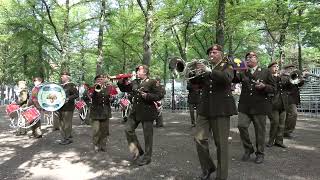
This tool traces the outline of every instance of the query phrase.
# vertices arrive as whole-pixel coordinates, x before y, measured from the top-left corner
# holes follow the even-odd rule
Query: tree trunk
[[[228,39],[228,56],[233,57],[234,56],[233,45],[233,33],[232,31]]]
[[[82,84],[85,80],[85,71],[83,67],[85,67],[85,51],[84,53],[85,49],[84,46],[81,46],[80,54],[81,62],[80,64],[82,68],[81,71],[81,73],[80,80]]]
[[[69,71],[69,58],[70,60],[69,53],[69,23],[70,7],[69,0],[66,0],[65,9],[66,7],[66,13],[64,19],[64,27],[63,31],[62,46],[62,50],[61,55],[62,59],[61,66],[61,71]]]
[[[143,64],[149,66],[151,61],[152,53],[151,40],[152,36],[153,24],[153,11],[154,9],[153,4],[153,0],[146,0],[146,7],[143,7],[141,0],[137,0],[138,3],[144,15],[145,19],[145,31],[143,39],[143,46],[144,50],[143,55]]]
[[[183,48],[182,42],[175,28],[176,27],[172,27],[172,34],[175,36],[177,48],[178,48],[180,55],[183,60],[187,62],[186,46],[187,43],[185,38],[185,45]]]
[[[302,63],[302,53],[301,38],[301,24],[299,20],[298,23],[298,60],[299,70],[303,71],[301,70],[303,70]],[[303,13],[303,10],[301,9],[299,9],[299,15],[300,19]]]
[[[23,77],[25,78],[27,75],[27,71],[26,70],[28,69],[28,65],[27,61],[28,57],[27,54],[23,54]]]
[[[127,73],[126,70],[127,62],[126,51],[126,47],[124,46],[126,46],[123,42],[123,59],[122,72],[120,73]]]
[[[219,0],[218,7],[218,15],[216,23],[216,43],[224,47],[224,36],[225,20],[225,10],[226,0]]]
[[[100,13],[99,26],[98,43],[98,56],[96,66],[96,75],[104,73],[103,72],[103,62],[104,58],[103,49],[103,38],[104,32],[105,16],[106,4],[105,0],[101,0],[101,6]]]
[[[168,50],[168,46],[169,45],[165,44],[165,53],[164,62],[163,73],[164,87],[166,85],[167,77],[167,72],[168,58],[169,58],[168,55],[169,57],[168,53],[169,55]]]
[[[151,43],[151,36],[153,25],[152,18],[152,14],[153,12],[149,10],[147,14],[149,15],[146,18],[146,22],[144,38],[143,39],[144,47],[143,64],[148,65],[149,67],[150,63],[152,54]]]

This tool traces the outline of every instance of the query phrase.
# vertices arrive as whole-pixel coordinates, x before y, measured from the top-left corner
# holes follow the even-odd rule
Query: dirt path
[[[77,115],[75,113],[73,131],[74,143],[64,146],[58,144],[59,131],[51,131],[51,127],[43,127],[45,133],[43,138],[38,140],[25,136],[13,136],[13,130],[8,128],[8,121],[3,107],[0,107],[0,180],[8,179],[13,180],[19,179],[72,180],[103,179],[114,180],[149,180],[153,179],[174,180],[189,180],[196,179],[201,172],[192,135],[193,131],[190,125],[190,121],[187,113],[174,113],[168,112],[164,113],[165,127],[154,130],[154,143],[152,164],[142,167],[138,167],[130,165],[126,140],[124,134],[124,125],[120,123],[119,113],[114,113],[110,123],[111,136],[108,145],[107,152],[101,153],[94,153],[92,149],[90,126],[81,125]],[[320,120],[300,117],[296,132],[297,137],[292,140],[285,140],[285,144],[290,147],[284,150],[276,147],[266,149],[265,163],[257,165],[253,161],[247,162],[240,162],[243,151],[236,126],[236,115],[232,121],[230,149],[230,157],[229,180],[264,180],[271,179],[298,180],[315,180],[320,179]],[[139,126],[137,133],[143,144],[142,131]],[[210,148],[214,150],[213,141]],[[214,157],[215,152],[211,151]]]

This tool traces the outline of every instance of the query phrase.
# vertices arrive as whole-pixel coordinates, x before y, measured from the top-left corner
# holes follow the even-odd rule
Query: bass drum
[[[47,83],[49,84],[44,84],[40,89],[37,97],[40,107],[47,111],[56,111],[60,109],[65,103],[66,99],[66,95],[64,89],[59,85],[52,83]]]

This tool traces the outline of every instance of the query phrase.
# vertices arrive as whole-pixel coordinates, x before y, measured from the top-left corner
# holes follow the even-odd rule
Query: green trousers
[[[138,120],[131,115],[126,123],[125,133],[127,138],[128,143],[130,152],[137,155],[137,154],[141,154],[140,155],[144,153],[144,158],[147,160],[151,160],[152,153],[153,139],[153,121],[147,121],[141,122],[142,121]],[[138,126],[140,122],[143,124],[142,125],[144,137],[145,147],[145,154],[138,140],[135,130]]]
[[[250,138],[248,129],[252,121],[254,128],[256,140],[256,152],[257,156],[259,154],[264,155],[265,138],[266,126],[266,115],[251,115],[239,112],[238,117],[238,127],[240,134],[241,141],[242,141],[245,152],[254,152],[254,149],[251,141]]]
[[[72,125],[73,111],[59,111],[59,122],[60,132],[63,139],[71,139],[72,137]]]
[[[61,127],[60,126],[59,120],[60,122],[60,116],[59,118],[60,114],[58,111],[55,111],[53,114],[53,123],[52,121],[53,125],[52,123],[53,127],[53,130],[57,130]]]
[[[105,149],[106,147],[107,140],[107,136],[109,136],[109,118],[108,118],[104,120],[98,120],[92,119],[91,126],[92,124],[93,136],[93,144],[101,149]]]
[[[206,117],[199,115],[197,121],[195,136],[196,146],[199,159],[201,165],[202,171],[206,171],[210,169],[215,169],[216,167],[210,156],[209,149],[209,145],[208,140],[210,135],[212,134],[215,142],[217,153],[217,172],[216,177],[222,179],[227,179],[228,175],[229,147],[228,140],[230,128],[230,117]]]
[[[297,108],[296,104],[290,104],[288,107],[286,114],[285,127],[285,132],[283,133],[292,133],[294,131],[296,124],[298,115]]]
[[[270,116],[269,115],[270,123],[269,141],[269,142],[273,144],[274,142],[279,144],[283,144],[283,136],[284,132],[286,115],[286,111],[282,110],[273,110]]]
[[[189,104],[188,106],[189,108],[189,110],[191,121],[192,126],[194,123],[195,125],[198,116],[197,109],[198,104]]]
[[[36,124],[31,127],[32,133],[33,136],[36,137],[40,137],[42,135],[41,126],[41,118]]]

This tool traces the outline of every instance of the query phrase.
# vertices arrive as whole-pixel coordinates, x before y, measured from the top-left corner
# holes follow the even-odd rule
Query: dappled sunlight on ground
[[[87,180],[92,179],[105,180],[192,180],[197,178],[201,171],[193,136],[195,129],[191,127],[189,113],[178,113],[164,112],[164,128],[154,128],[154,142],[152,160],[151,164],[141,167],[131,162],[124,130],[125,124],[121,124],[120,113],[114,113],[110,123],[110,135],[106,152],[94,153],[92,145],[92,130],[90,126],[82,124],[75,112],[73,123],[73,143],[65,146],[60,145],[56,142],[60,137],[60,131],[52,131],[51,126],[42,126],[44,136],[40,139],[30,138],[31,132],[24,136],[14,136],[14,130],[8,128],[8,121],[4,121],[0,109],[0,164],[1,168],[0,179],[14,180],[18,179],[53,180],[68,180],[72,179]],[[257,166],[254,162],[254,154],[248,163],[240,161],[243,151],[237,127],[237,116],[233,116],[231,122],[230,137],[230,157],[229,180],[261,180],[273,179],[296,180],[313,180],[320,177],[320,172],[317,168],[320,163],[320,131],[316,131],[320,125],[319,121],[304,119],[298,122],[296,132],[297,138],[284,140],[284,143],[290,147],[285,149],[275,147],[266,149],[265,163]],[[213,138],[209,138],[210,152],[215,162],[217,162]],[[140,124],[136,132],[143,149],[144,142],[142,129]],[[254,144],[254,134],[252,124],[249,129]]]

